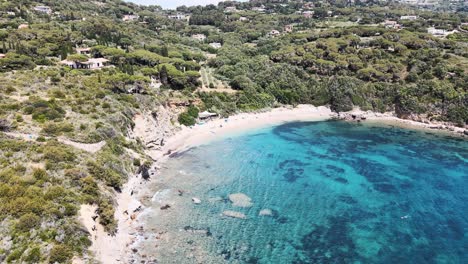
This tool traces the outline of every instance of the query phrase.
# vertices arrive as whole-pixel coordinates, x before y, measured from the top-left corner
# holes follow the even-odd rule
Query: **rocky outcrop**
[[[133,120],[135,124],[133,128],[129,133],[130,138],[138,139],[142,142],[146,149],[151,150],[160,150],[164,146],[166,139],[170,137],[176,133],[176,129],[173,125],[172,119],[173,121],[175,119],[177,114],[172,112],[161,105],[156,109],[152,111],[146,111],[140,114],[135,115]]]
[[[229,195],[229,200],[232,202],[233,206],[240,207],[250,207],[254,204],[251,202],[251,198],[246,195],[242,193],[235,193],[237,194],[233,194]]]

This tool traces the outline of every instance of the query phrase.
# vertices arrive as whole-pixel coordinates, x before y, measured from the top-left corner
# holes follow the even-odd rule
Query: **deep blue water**
[[[364,125],[335,121],[322,122],[292,123],[260,130],[219,141],[176,155],[168,162],[159,186],[171,190],[190,190],[189,195],[179,195],[180,203],[187,205],[183,213],[160,213],[147,221],[176,235],[172,242],[180,249],[174,254],[167,253],[160,255],[162,264],[173,258],[177,262],[196,263],[188,254],[196,248],[214,256],[211,262],[244,263],[468,263],[468,140],[385,126]],[[249,208],[234,207],[227,198],[229,194],[241,192],[252,198],[253,206]],[[248,219],[227,218],[220,215],[225,209],[244,213]],[[209,230],[202,235],[186,234],[179,230]],[[273,210],[273,216],[260,216],[259,211],[266,208]],[[194,196],[199,197],[203,204],[195,205],[186,201]],[[183,250],[187,244],[193,249]]]

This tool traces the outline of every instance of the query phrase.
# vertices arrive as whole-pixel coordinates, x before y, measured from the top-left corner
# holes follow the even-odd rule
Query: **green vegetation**
[[[295,105],[303,103],[330,106],[333,111],[347,111],[355,107],[380,112],[393,111],[400,117],[447,121],[465,127],[468,121],[468,78],[467,9],[446,1],[435,7],[438,11],[420,10],[389,1],[253,1],[240,3],[228,1],[205,7],[180,7],[176,12],[192,16],[190,21],[171,19],[175,13],[155,6],[144,7],[118,0],[96,1],[46,0],[0,1],[0,50],[5,56],[0,56],[0,214],[2,243],[9,246],[0,249],[0,262],[23,263],[68,263],[73,256],[86,255],[90,242],[87,233],[76,219],[81,204],[93,204],[98,207],[99,221],[110,234],[116,231],[117,224],[114,218],[114,196],[137,167],[149,168],[142,142],[129,136],[136,114],[149,113],[156,119],[161,108],[181,114],[169,122],[190,126],[196,123],[200,109],[228,116],[241,111],[252,111],[284,104]],[[105,143],[96,153],[65,144],[66,140],[84,144]],[[435,37],[426,32],[431,26],[448,31],[460,30],[445,37]],[[54,11],[50,14],[34,11],[36,5],[48,5]],[[385,20],[393,20],[404,28],[399,30],[385,25]],[[108,64],[90,65],[90,58],[108,60]],[[131,14],[139,15],[135,21],[122,21],[123,16]],[[206,35],[204,42],[190,38],[195,34]],[[59,63],[66,59],[76,64],[68,66]],[[227,12],[225,7],[237,7],[238,12]],[[222,43],[219,49],[210,46],[212,42]],[[400,19],[406,15],[415,15],[416,19]],[[83,54],[78,54],[78,48],[87,48]],[[277,29],[278,34],[268,34]]]

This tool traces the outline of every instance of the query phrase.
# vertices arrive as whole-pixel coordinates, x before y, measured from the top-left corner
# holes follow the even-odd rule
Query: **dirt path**
[[[105,141],[101,141],[101,142],[89,144],[85,143],[81,143],[72,141],[64,137],[58,137],[57,140],[62,143],[73,147],[79,149],[83,150],[90,153],[95,153],[99,151],[104,147],[106,143]],[[28,134],[16,132],[5,132],[3,133],[11,137],[22,139],[26,141],[36,141],[38,137],[38,135],[34,134]],[[49,137],[44,137],[47,138]]]

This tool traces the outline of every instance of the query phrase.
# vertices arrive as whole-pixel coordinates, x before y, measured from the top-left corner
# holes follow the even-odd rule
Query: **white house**
[[[449,31],[442,29],[437,29],[433,27],[431,27],[427,29],[427,32],[432,35],[436,37],[446,37],[448,35],[458,32],[457,30]]]
[[[52,13],[52,9],[50,7],[46,6],[37,6],[33,8],[35,9],[34,10],[38,12],[47,13],[45,14],[50,14]]]
[[[207,37],[203,34],[195,34],[191,36],[191,38],[199,41],[204,41],[206,38]]]
[[[1,54],[0,52],[0,59],[2,59],[6,57],[6,55],[5,54]]]
[[[235,6],[228,6],[230,7],[226,7],[225,10],[226,13],[232,13],[237,12],[237,10]]]
[[[176,15],[168,15],[169,20],[170,19],[177,20],[188,20],[189,18],[190,17],[186,15],[181,13],[177,13]]]
[[[134,21],[139,19],[139,16],[137,15],[124,15],[122,19],[124,21]]]
[[[18,27],[18,29],[28,29],[29,27],[29,25],[27,24],[20,24]]]
[[[248,21],[250,20],[246,17],[241,17],[240,16],[239,21],[244,22]]]
[[[92,58],[90,59],[89,59],[85,62],[74,61],[64,60],[60,62],[60,64],[68,66],[72,68],[73,69],[99,69],[105,66],[110,61],[104,58]]]
[[[268,36],[272,37],[279,36],[281,33],[277,30],[273,30],[269,32],[268,35]]]
[[[210,46],[216,49],[218,49],[222,47],[222,44],[217,42],[212,42],[214,43],[209,43]]]
[[[15,12],[13,12],[9,11],[8,13],[7,11],[7,15],[11,16],[15,16],[16,15]]]
[[[408,16],[402,16],[401,15],[400,20],[413,20],[411,21],[416,20],[418,19],[418,16],[410,15]]]

